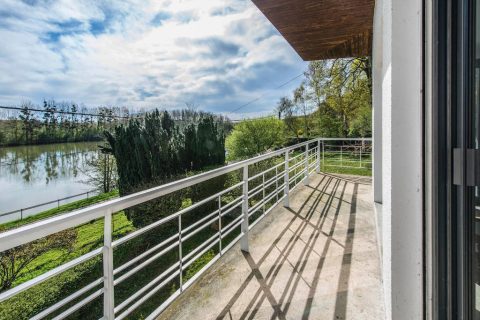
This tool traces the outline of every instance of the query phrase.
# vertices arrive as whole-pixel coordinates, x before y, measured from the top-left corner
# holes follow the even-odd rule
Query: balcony
[[[19,302],[15,299],[48,300],[43,295],[53,280],[88,262],[93,266],[88,275],[89,282],[81,282],[81,287],[63,282],[61,299],[25,317],[37,319],[51,318],[134,319],[141,317],[149,319],[274,319],[383,319],[383,300],[370,178],[321,172],[342,168],[357,172],[371,167],[371,148],[369,139],[315,139],[141,192],[11,230],[0,234],[0,253],[66,230],[100,222],[104,231],[102,244],[75,258],[70,259],[42,274],[0,293],[0,310]],[[211,194],[159,219],[120,236],[114,222],[124,211],[141,206],[191,188],[205,188],[205,182],[210,182]],[[142,251],[130,250],[127,255],[121,248],[137,248],[149,235],[149,245]],[[227,176],[228,183],[218,191],[219,182],[215,179]]]
[[[243,252],[237,245],[228,252],[189,289],[161,314],[158,319],[338,319],[384,319],[383,298],[374,218],[372,206],[370,178],[320,174],[312,176],[308,186],[302,186],[291,193],[290,208],[278,206],[250,232],[249,252]]]

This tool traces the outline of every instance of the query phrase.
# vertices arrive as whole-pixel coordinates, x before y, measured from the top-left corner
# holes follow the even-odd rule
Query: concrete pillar
[[[382,274],[384,284],[386,319],[423,319],[423,272],[422,243],[423,231],[422,160],[423,154],[422,107],[422,55],[423,51],[422,0],[378,0],[377,5],[377,15],[381,12],[383,18],[381,36],[382,49],[381,79],[377,77],[375,85],[377,89],[381,88],[382,147],[381,151],[382,163],[382,249]],[[375,33],[379,37],[377,29]]]

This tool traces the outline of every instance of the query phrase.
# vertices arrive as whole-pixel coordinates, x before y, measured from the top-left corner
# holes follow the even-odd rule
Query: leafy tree
[[[230,135],[227,137],[226,142],[227,156],[229,160],[235,160],[250,157],[281,146],[284,144],[285,140],[285,126],[283,122],[273,117],[269,117],[242,121],[236,125]]]
[[[174,180],[186,174],[190,170],[199,170],[209,166],[223,164],[225,160],[225,152],[222,132],[218,128],[216,121],[211,115],[201,117],[198,125],[192,123],[184,127],[183,133],[168,112],[161,112],[157,110],[146,114],[143,122],[138,119],[130,120],[127,125],[116,126],[114,133],[105,132],[109,146],[103,151],[113,154],[116,160],[118,171],[118,185],[120,194],[125,195]],[[182,205],[180,196],[173,194],[134,208],[127,210],[127,215],[133,222],[135,226],[140,227],[157,220],[161,217],[177,210]]]
[[[35,120],[31,111],[31,103],[27,102],[22,104],[20,112],[19,119],[22,121],[25,139],[26,144],[27,143],[31,143],[33,137],[34,131],[34,122]]]

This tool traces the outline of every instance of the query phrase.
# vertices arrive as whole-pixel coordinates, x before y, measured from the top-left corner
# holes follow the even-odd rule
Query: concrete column
[[[382,148],[381,152],[382,162],[382,244],[383,250],[382,265],[385,299],[386,319],[423,319],[423,281],[422,234],[423,230],[422,163],[423,151],[422,110],[422,34],[422,0],[379,0],[383,19],[381,36],[382,48],[382,63],[381,79],[376,79],[376,87],[381,86]]]

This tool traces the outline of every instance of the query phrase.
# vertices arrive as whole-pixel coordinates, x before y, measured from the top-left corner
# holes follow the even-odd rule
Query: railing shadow
[[[309,319],[315,294],[326,257],[332,243],[340,245],[343,249],[342,265],[338,284],[338,288],[349,280],[351,255],[356,220],[355,216],[358,187],[358,183],[353,183],[354,187],[352,199],[345,199],[346,187],[352,182],[329,175],[324,175],[318,183],[309,190],[309,194],[298,210],[288,209],[293,216],[275,238],[257,262],[249,253],[243,252],[243,255],[251,270],[248,275],[215,319],[227,319],[231,318],[230,310],[243,294],[251,281],[255,279],[259,285],[255,293],[251,296],[238,319],[250,319],[255,318],[266,299],[273,310],[272,319],[286,319],[298,285],[302,282],[309,287],[308,298],[306,296],[302,319]],[[333,238],[342,205],[350,205],[350,211],[346,243],[342,244]],[[344,319],[347,308],[347,298],[346,291],[338,292],[335,307],[335,315],[340,319]],[[320,257],[313,278],[310,282],[305,279],[304,274],[309,259],[312,253]],[[280,270],[287,263],[292,270],[287,279],[276,282]],[[273,262],[269,262],[269,269],[262,273],[259,269],[274,251],[278,254]],[[316,252],[316,244],[320,236],[326,237],[322,252]],[[278,298],[271,292],[273,284],[283,287],[282,292]],[[300,252],[295,251],[295,260],[291,261],[292,251],[299,245],[303,246]],[[280,241],[288,239],[282,250],[278,245]],[[323,230],[327,220],[331,225],[328,231]],[[292,235],[286,235],[289,231]],[[295,229],[291,229],[295,224]]]

